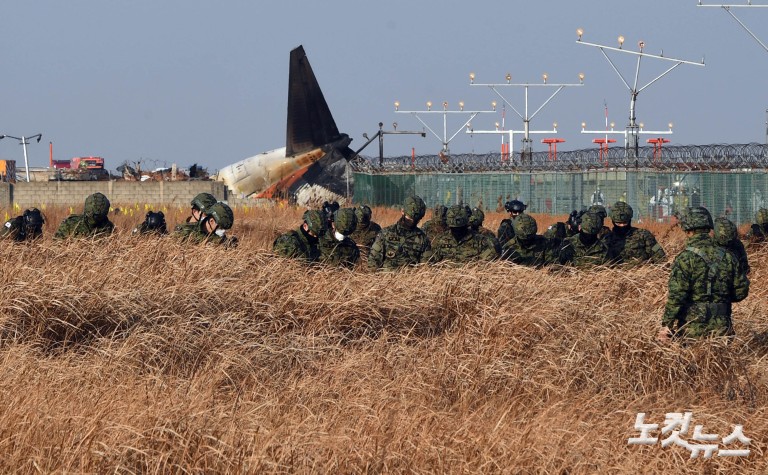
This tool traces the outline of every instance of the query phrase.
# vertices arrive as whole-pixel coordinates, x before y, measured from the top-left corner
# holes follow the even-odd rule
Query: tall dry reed
[[[240,247],[227,250],[129,234],[144,212],[114,216],[119,233],[101,241],[54,242],[49,236],[68,210],[47,210],[46,238],[32,245],[2,244],[0,307],[0,473],[252,473],[269,472],[334,473],[403,472],[430,473],[766,473],[768,325],[765,321],[767,252],[753,251],[750,298],[735,306],[736,339],[662,347],[654,339],[665,300],[669,264],[632,269],[532,269],[501,263],[452,267],[417,267],[394,274],[312,267],[274,257],[268,250],[278,233],[297,226],[303,210],[277,207],[238,209],[234,233],[240,237]],[[628,446],[637,412],[648,412],[647,422],[662,423],[666,412],[694,412],[694,422],[723,437],[738,423],[753,441],[749,458],[691,459],[683,447]],[[653,223],[670,258],[682,249],[685,238],[680,230]],[[385,225],[397,220],[398,210],[376,209],[373,217]],[[167,212],[171,225],[184,219],[185,209]],[[488,212],[488,227],[495,229],[504,214]]]

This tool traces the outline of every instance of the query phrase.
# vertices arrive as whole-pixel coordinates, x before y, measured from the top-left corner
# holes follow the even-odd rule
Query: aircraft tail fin
[[[308,151],[339,140],[342,136],[338,129],[302,46],[298,46],[290,54],[288,104],[287,115],[286,156],[291,156]]]

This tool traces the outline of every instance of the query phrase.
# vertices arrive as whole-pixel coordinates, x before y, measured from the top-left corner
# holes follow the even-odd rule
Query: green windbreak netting
[[[681,207],[701,205],[707,207],[714,216],[726,216],[739,225],[753,221],[757,209],[768,205],[764,198],[768,192],[768,175],[766,170],[742,172],[708,171],[682,172],[646,170],[591,170],[570,172],[558,171],[499,173],[397,173],[373,174],[358,172],[354,173],[354,202],[379,206],[398,206],[410,194],[420,195],[430,208],[440,202],[447,205],[461,203],[493,210],[503,210],[503,203],[511,199],[519,199],[528,204],[528,211],[534,213],[565,214],[596,204],[608,206],[617,201],[626,201],[634,208],[635,215],[644,219],[667,220]]]

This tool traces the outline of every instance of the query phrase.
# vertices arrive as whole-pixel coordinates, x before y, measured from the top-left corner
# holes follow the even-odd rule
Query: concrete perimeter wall
[[[112,204],[161,204],[173,206],[187,207],[192,197],[201,192],[209,192],[221,200],[228,200],[228,191],[223,182],[194,180],[190,181],[159,182],[105,181],[60,181],[40,182],[0,183],[0,207],[10,207],[15,204],[22,208],[45,205],[81,205],[87,196],[97,191],[106,195]]]

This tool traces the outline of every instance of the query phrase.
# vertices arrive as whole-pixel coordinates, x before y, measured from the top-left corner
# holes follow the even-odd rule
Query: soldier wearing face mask
[[[333,212],[330,224],[330,229],[319,238],[318,246],[320,251],[320,262],[334,266],[343,266],[349,268],[354,268],[360,257],[360,252],[355,242],[348,237],[356,229],[357,221],[354,208],[343,208]]]
[[[449,261],[461,264],[478,260],[488,261],[498,258],[500,253],[498,242],[490,237],[473,231],[469,226],[470,212],[465,205],[454,205],[449,208],[446,214],[446,220],[449,230],[436,238],[433,245],[433,262]]]
[[[610,212],[610,216],[614,226],[606,241],[609,247],[609,259],[614,263],[636,265],[648,262],[653,263],[660,263],[666,261],[666,254],[654,236],[650,231],[632,226],[633,209],[628,203],[619,201],[614,204]]]
[[[550,239],[543,236],[537,235],[537,224],[534,218],[529,215],[523,214],[516,219],[513,224],[514,230],[514,237],[509,240],[502,248],[502,258],[516,264],[528,266],[539,267],[553,263],[557,261],[560,240],[554,238]]]
[[[418,228],[418,223],[424,216],[426,212],[426,206],[423,200],[418,196],[411,196],[405,200],[402,210],[402,214],[397,223],[381,230],[377,236],[371,248],[368,258],[368,268],[373,269],[382,269],[391,270],[426,262],[430,259],[432,252],[429,239],[423,231]]]
[[[598,235],[603,225],[603,218],[599,215],[588,211],[582,216],[578,234],[565,239],[559,251],[559,255],[558,259],[561,264],[568,264],[577,267],[587,267],[608,264],[608,247],[605,241],[600,239]]]
[[[319,237],[323,235],[326,231],[326,220],[322,212],[317,210],[307,210],[303,216],[303,221],[300,227],[296,230],[290,231],[278,237],[273,244],[273,250],[278,256],[283,257],[297,259],[310,263],[315,262],[320,258],[320,252],[318,247]]]

